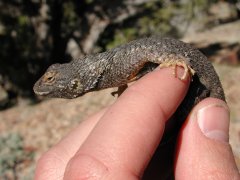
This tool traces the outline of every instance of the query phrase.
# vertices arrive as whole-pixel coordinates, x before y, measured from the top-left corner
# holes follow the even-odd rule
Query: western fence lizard
[[[189,71],[192,76],[192,81],[188,92],[185,98],[175,114],[183,118],[185,118],[193,106],[202,99],[208,97],[213,97],[225,100],[224,93],[219,78],[210,62],[200,51],[181,41],[169,38],[162,38],[158,36],[153,36],[153,37],[136,40],[104,52],[87,56],[81,59],[76,59],[64,64],[55,64],[49,67],[44,75],[38,80],[34,86],[34,92],[38,95],[50,97],[67,98],[75,98],[91,91],[96,91],[112,87],[125,87],[127,83],[138,79],[158,66],[162,67],[167,66],[174,66],[179,65],[184,67],[185,73],[182,78],[183,80]]]

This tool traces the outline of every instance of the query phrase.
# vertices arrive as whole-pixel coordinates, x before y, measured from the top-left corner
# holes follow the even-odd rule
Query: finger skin
[[[105,113],[98,122],[78,151],[69,162],[65,172],[64,178],[69,180],[74,179],[138,179],[142,174],[160,141],[165,127],[165,123],[175,111],[183,99],[187,91],[189,84],[189,79],[185,81],[182,81],[172,75],[172,68],[166,68],[149,73],[126,90],[115,103]]]
[[[204,135],[200,129],[197,122],[196,114],[198,110],[215,104],[219,104],[223,107],[228,107],[223,101],[213,98],[207,98],[201,102],[195,107],[182,128],[178,141],[177,152],[176,156],[175,173],[176,179],[182,180],[187,179],[195,179],[202,180],[200,179],[208,180],[206,179],[217,180],[240,179],[237,167],[236,166],[231,148],[228,142],[219,141],[219,140],[212,139]],[[219,119],[217,113],[212,113],[212,117],[216,119],[216,127]]]

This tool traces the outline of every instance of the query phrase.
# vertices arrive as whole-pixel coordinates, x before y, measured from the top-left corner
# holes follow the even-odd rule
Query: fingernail
[[[216,140],[227,142],[229,141],[229,110],[225,107],[223,105],[213,104],[198,110],[197,115],[197,121],[200,128],[202,132],[206,137]]]

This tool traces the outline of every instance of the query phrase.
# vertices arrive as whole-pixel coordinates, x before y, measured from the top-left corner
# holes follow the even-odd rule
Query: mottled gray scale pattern
[[[95,61],[99,69],[105,68],[104,78],[98,83],[99,87],[97,89],[119,86],[127,83],[129,79],[133,72],[139,71],[139,67],[148,62],[153,62],[159,64],[163,63],[161,62],[177,59],[182,59],[190,66],[194,69],[201,82],[205,85],[207,89],[211,89],[211,97],[218,97],[221,93],[221,99],[224,99],[223,93],[218,77],[215,72],[214,68],[204,55],[198,50],[193,48],[189,45],[180,41],[173,39],[168,38],[152,37],[133,41],[127,44],[118,47],[106,52],[93,56],[92,55],[85,60],[86,64],[90,64],[91,61]],[[101,60],[103,61],[101,63],[97,62]],[[95,58],[94,60],[90,60],[91,58]],[[89,81],[85,81],[86,83],[90,83]],[[85,67],[80,69],[86,69]]]
[[[118,87],[128,83],[133,78],[137,79],[148,72],[155,68],[156,64],[160,64],[165,62],[181,60],[191,67],[196,73],[195,74],[186,98],[192,99],[185,102],[189,107],[204,98],[209,96],[225,100],[222,87],[218,77],[212,65],[200,51],[181,41],[169,38],[162,38],[158,36],[153,36],[153,37],[136,40],[117,47],[105,52],[96,54],[88,55],[81,59],[76,59],[69,63],[56,66],[56,65],[51,66],[46,72],[53,71],[52,74],[57,74],[55,80],[54,84],[50,85],[44,81],[46,74],[34,85],[34,91],[38,94],[53,97],[73,98],[84,95],[85,93],[111,87]],[[81,82],[70,86],[72,79],[78,79],[74,82]],[[73,93],[69,87],[75,87],[74,92]],[[75,86],[79,83],[79,87]]]

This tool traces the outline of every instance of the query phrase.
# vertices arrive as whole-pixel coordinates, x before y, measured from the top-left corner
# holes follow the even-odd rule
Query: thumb
[[[198,104],[194,108],[182,129],[178,141],[177,152],[175,162],[175,175],[176,179],[240,179],[240,177],[234,158],[230,145],[228,142],[229,138],[229,111],[227,105],[223,101],[213,98],[207,98]]]

